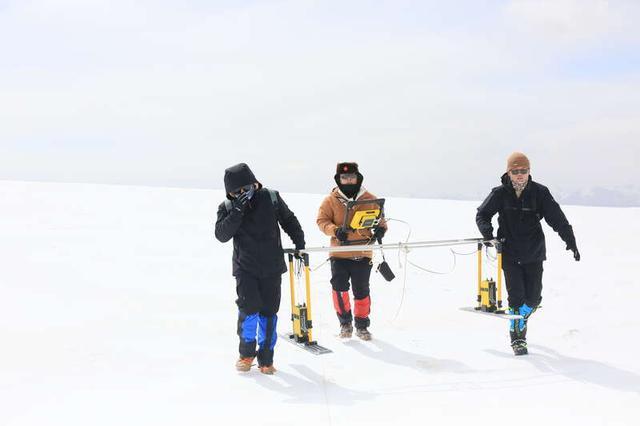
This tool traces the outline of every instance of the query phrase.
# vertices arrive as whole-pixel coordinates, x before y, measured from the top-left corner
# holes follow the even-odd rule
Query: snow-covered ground
[[[233,365],[237,355],[235,284],[230,274],[231,243],[222,245],[213,238],[213,222],[222,191],[72,184],[0,182],[0,425],[218,425],[222,424],[291,425],[418,424],[528,424],[640,425],[640,345],[638,341],[640,288],[637,277],[640,210],[563,206],[576,234],[583,261],[575,262],[557,235],[545,225],[549,260],[545,264],[543,307],[529,322],[530,356],[514,358],[508,343],[507,321],[459,311],[475,302],[476,257],[458,255],[453,273],[436,276],[400,262],[395,251],[386,254],[398,278],[389,284],[374,272],[372,276],[372,342],[337,340],[338,325],[330,299],[329,268],[325,264],[311,275],[315,339],[335,352],[317,357],[281,340],[276,347],[276,376],[236,373]],[[478,236],[474,221],[476,202],[389,198],[386,215],[412,224],[412,241]],[[308,246],[327,245],[327,239],[315,228],[315,217],[322,195],[286,194],[282,195],[299,218],[307,234]],[[453,257],[448,248],[412,250],[408,259],[421,267],[445,272],[452,269]],[[284,274],[280,332],[290,329],[288,276]],[[405,240],[408,228],[404,223],[393,222],[385,242]],[[454,248],[462,254],[473,252],[474,246]],[[312,265],[321,265],[325,256],[313,256]]]

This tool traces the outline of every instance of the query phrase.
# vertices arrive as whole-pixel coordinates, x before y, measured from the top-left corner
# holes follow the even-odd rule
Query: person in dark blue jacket
[[[236,279],[237,305],[239,310],[237,330],[240,342],[239,347],[240,356],[235,367],[240,371],[249,371],[256,355],[260,371],[266,374],[274,374],[273,360],[274,350],[277,338],[276,327],[281,295],[281,275],[287,271],[280,235],[280,225],[292,240],[297,250],[305,248],[304,233],[297,218],[288,207],[277,191],[263,188],[247,165],[240,163],[225,170],[224,181],[227,198],[218,208],[215,235],[219,241],[226,242],[233,238],[232,274]],[[260,347],[256,353],[256,346]]]
[[[572,227],[547,187],[531,180],[529,159],[523,153],[515,152],[507,159],[507,172],[502,175],[500,186],[494,188],[477,210],[476,223],[484,239],[494,239],[494,234],[491,219],[498,212],[498,224],[497,239],[504,239],[502,268],[504,272],[508,294],[509,312],[524,316],[523,320],[512,320],[510,324],[511,345],[516,355],[527,354],[526,342],[527,320],[540,304],[542,287],[543,262],[546,258],[545,238],[540,221],[544,219],[566,244],[566,249],[571,250],[576,261],[581,260]]]

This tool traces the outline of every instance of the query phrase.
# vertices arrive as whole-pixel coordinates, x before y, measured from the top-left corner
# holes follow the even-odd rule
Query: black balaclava
[[[338,186],[342,193],[350,199],[355,199],[355,198],[360,190],[363,180],[363,176],[358,170],[358,164],[353,162],[343,162],[337,164],[336,171],[334,178]],[[357,176],[357,184],[342,184],[340,181],[340,174],[350,174],[354,172]]]

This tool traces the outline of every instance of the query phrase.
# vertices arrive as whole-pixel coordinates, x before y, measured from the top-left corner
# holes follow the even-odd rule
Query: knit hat
[[[530,169],[530,164],[529,160],[526,155],[520,152],[514,152],[507,158],[507,172],[514,169]]]

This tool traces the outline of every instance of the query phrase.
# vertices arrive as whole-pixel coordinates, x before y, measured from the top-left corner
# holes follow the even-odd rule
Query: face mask
[[[253,185],[250,187],[252,188],[247,191],[247,195],[248,199],[251,199],[255,192],[255,186]]]
[[[514,181],[512,181],[512,185],[516,192],[522,192],[526,186],[528,182],[527,181],[521,182],[523,183],[518,183]]]
[[[360,189],[360,185],[358,184],[342,184],[340,185],[339,186],[340,190],[349,198],[354,198],[357,194]]]
[[[234,194],[235,197],[237,197],[246,192],[248,200],[249,199],[251,199],[255,192],[255,185],[251,184],[243,186],[237,191]]]

